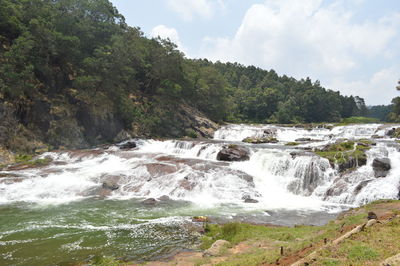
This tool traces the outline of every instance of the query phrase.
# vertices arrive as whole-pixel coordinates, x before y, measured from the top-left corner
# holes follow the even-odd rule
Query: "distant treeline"
[[[38,128],[50,137],[68,131],[70,116],[103,117],[112,112],[114,120],[121,121],[126,129],[138,127],[162,135],[169,135],[161,130],[165,124],[172,123],[176,105],[183,102],[198,109],[215,121],[296,123],[305,122],[335,122],[347,117],[366,115],[367,111],[363,98],[343,95],[337,92],[323,88],[318,81],[312,81],[308,78],[298,80],[284,75],[280,76],[273,70],[268,71],[252,66],[247,67],[236,63],[223,63],[188,59],[168,40],[146,38],[140,29],[127,26],[124,18],[108,0],[1,0],[0,9],[0,102],[14,105],[19,120],[33,130]],[[37,102],[49,110],[51,118],[32,118],[31,113],[39,108]]]

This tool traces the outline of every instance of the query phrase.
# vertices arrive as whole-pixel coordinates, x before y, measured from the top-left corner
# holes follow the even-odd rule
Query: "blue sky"
[[[400,77],[400,0],[212,0],[111,0],[124,16],[129,25],[140,27],[147,36],[170,38],[189,58],[206,58],[214,60],[237,62],[247,65],[253,65],[268,69],[275,69],[280,75],[284,74],[298,78],[310,77],[314,80],[320,80],[321,84],[327,88],[340,91],[346,95],[358,95],[365,98],[367,105],[389,104],[392,98],[400,95],[395,89],[397,81]]]

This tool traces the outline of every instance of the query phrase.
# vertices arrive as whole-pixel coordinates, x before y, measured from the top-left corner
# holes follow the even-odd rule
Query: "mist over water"
[[[190,217],[197,215],[205,215],[213,217],[215,221],[241,221],[287,225],[302,224],[323,224],[342,210],[380,199],[393,199],[398,197],[400,180],[400,145],[385,135],[389,127],[378,124],[360,125],[310,129],[264,125],[227,125],[217,131],[213,140],[198,141],[194,140],[134,140],[138,148],[123,151],[117,146],[111,146],[105,149],[51,152],[43,154],[41,158],[52,158],[53,162],[49,166],[19,170],[1,171],[0,186],[0,264],[57,263],[68,261],[73,256],[77,261],[87,259],[96,254],[106,254],[127,259],[148,259],[178,250],[186,246],[195,246],[197,235]],[[340,139],[370,139],[373,135],[377,144],[367,151],[367,165],[341,175],[327,160],[314,154],[311,149],[333,143]],[[224,147],[232,144],[246,146],[250,151],[250,160],[241,162],[217,162],[217,154]],[[373,159],[383,157],[390,157],[392,169],[385,178],[375,178],[372,166]],[[247,137],[262,137],[266,130],[274,132],[279,144],[247,144],[240,142]],[[155,205],[146,205],[142,201],[149,198],[157,199],[168,195],[168,200],[157,200]],[[284,145],[302,138],[311,140],[294,147]],[[117,190],[104,190],[104,182],[118,183]],[[55,255],[36,255],[51,246],[56,250]],[[255,199],[258,203],[244,203],[245,198]]]

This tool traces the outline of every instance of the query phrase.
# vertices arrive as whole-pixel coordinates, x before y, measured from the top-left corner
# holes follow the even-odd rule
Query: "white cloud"
[[[400,93],[395,89],[397,82],[400,77],[400,73],[399,69],[394,67],[382,69],[374,73],[371,77],[364,80],[359,80],[353,81],[345,80],[341,78],[336,78],[329,83],[328,86],[339,89],[344,93],[349,95],[350,94],[357,95],[363,98],[368,100],[367,104],[370,105],[389,104],[394,97],[400,96]]]
[[[185,49],[182,44],[180,40],[179,35],[176,29],[174,28],[170,28],[164,25],[159,25],[155,27],[152,30],[150,36],[156,38],[156,37],[160,37],[163,39],[169,39],[174,43],[177,45],[178,49],[182,51],[183,52],[185,52]]]
[[[212,0],[168,0],[167,2],[168,6],[185,20],[192,20],[194,17],[199,16],[203,18],[211,18],[214,13],[216,8],[220,8],[225,9],[225,5],[223,0],[216,0],[218,1]]]
[[[400,38],[400,15],[395,13],[380,19],[359,21],[355,20],[354,8],[343,7],[350,2],[339,0],[335,1],[330,4],[323,4],[323,0],[309,0],[305,1],[291,0],[269,1],[251,6],[247,11],[240,26],[233,38],[205,38],[199,56],[222,61],[237,61],[242,63],[256,65],[267,69],[274,68],[278,73],[290,75],[300,78],[308,76],[321,80],[322,84],[334,85],[333,89],[349,88],[355,89],[357,84],[365,86],[353,92],[347,90],[343,91],[354,94],[361,93],[364,88],[381,87],[388,85],[388,70],[392,81],[394,74],[400,76],[400,63],[393,59],[399,56],[399,51],[393,43],[398,43]],[[374,93],[364,94],[368,103],[374,101]],[[355,0],[352,5],[356,6],[363,3]],[[379,64],[383,59],[388,61]]]

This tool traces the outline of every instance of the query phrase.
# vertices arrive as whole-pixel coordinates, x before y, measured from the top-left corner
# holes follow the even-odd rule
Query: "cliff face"
[[[85,105],[78,102],[72,103],[65,97],[59,96],[52,99],[45,97],[29,100],[9,102],[0,99],[0,157],[0,165],[11,161],[12,157],[6,150],[18,153],[39,153],[48,149],[69,148],[86,148],[105,143],[119,142],[134,137],[162,137],[177,138],[185,136],[194,137],[212,137],[214,130],[219,126],[209,119],[202,113],[196,109],[184,103],[162,103],[151,109],[146,110],[146,113],[139,118],[133,118],[134,122],[129,128],[125,126],[121,118],[115,110],[116,108],[105,103],[101,105]],[[157,122],[151,123],[147,122],[144,118],[157,118]],[[140,105],[145,103],[135,103]]]

